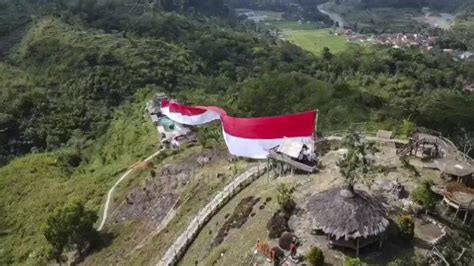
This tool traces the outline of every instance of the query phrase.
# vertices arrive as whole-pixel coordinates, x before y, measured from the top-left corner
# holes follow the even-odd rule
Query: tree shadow
[[[111,232],[100,232],[99,234],[99,238],[97,242],[93,247],[92,245],[90,252],[89,251],[87,255],[91,255],[92,254],[97,253],[110,246],[116,236],[117,235]]]

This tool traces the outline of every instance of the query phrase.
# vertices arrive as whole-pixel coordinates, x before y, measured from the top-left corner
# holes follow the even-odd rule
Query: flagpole
[[[316,112],[315,121],[315,126],[313,134],[314,134],[314,138],[313,136],[315,143],[316,143],[317,134],[316,133],[318,126],[318,125],[319,109],[316,109],[315,112]]]

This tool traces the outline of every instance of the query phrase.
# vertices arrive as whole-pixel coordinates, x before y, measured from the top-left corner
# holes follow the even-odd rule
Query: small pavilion
[[[444,174],[447,178],[448,176],[459,183],[464,183],[468,184],[471,182],[472,176],[474,172],[474,167],[467,162],[462,161],[454,159],[444,158],[440,159],[437,159],[433,161],[434,168],[436,168]]]
[[[345,187],[334,188],[312,195],[307,205],[313,224],[313,230],[322,231],[329,237],[331,246],[347,247],[355,250],[358,257],[359,249],[375,242],[379,242],[379,247],[382,247],[383,236],[389,224],[384,207],[379,202],[364,191],[354,189],[352,185]]]
[[[468,187],[461,183],[454,182],[450,182],[445,184],[434,186],[432,187],[432,191],[443,196],[443,203],[447,206],[446,213],[449,211],[449,208],[453,208],[455,211],[453,218],[457,217],[459,214],[463,215],[463,223],[467,223],[469,216],[472,224],[474,209],[474,189]]]

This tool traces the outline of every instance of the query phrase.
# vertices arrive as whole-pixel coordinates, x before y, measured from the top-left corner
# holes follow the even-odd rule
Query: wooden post
[[[445,212],[444,210],[443,215],[447,215],[449,211],[449,206],[443,199],[442,204],[443,204],[445,208]]]
[[[318,125],[319,109],[316,109],[315,112],[316,112],[315,121],[315,128],[313,134],[313,139],[315,142],[316,143],[317,138],[317,134],[316,134],[318,126]]]
[[[359,257],[359,238],[357,238],[357,242],[356,253],[356,257]]]
[[[467,220],[468,214],[468,210],[465,210],[465,216],[464,214],[463,224],[465,224]]]
[[[452,219],[453,220],[456,218],[459,212],[459,210],[460,206],[456,208],[456,211]]]
[[[270,160],[271,159],[267,158],[267,182],[270,183]]]

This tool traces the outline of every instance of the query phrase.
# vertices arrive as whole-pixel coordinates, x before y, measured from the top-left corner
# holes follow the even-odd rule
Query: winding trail
[[[139,162],[137,162],[128,168],[130,169],[126,171],[116,182],[110,189],[108,192],[106,201],[103,210],[102,219],[99,226],[97,230],[100,231],[102,230],[104,226],[107,219],[109,207],[110,207],[110,203],[113,193],[118,185],[133,172],[134,168],[134,166]],[[151,160],[165,150],[165,148],[163,148],[148,157],[143,162],[147,162]]]

